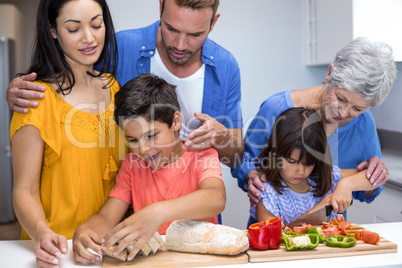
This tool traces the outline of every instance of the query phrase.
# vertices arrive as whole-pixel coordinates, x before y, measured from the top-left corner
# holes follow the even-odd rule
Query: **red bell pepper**
[[[249,226],[248,231],[249,244],[251,248],[256,249],[262,250],[271,249],[276,249],[280,246],[281,242],[281,217],[276,217],[268,220],[256,223]]]

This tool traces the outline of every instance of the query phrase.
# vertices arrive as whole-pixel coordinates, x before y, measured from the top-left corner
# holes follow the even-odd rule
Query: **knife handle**
[[[331,215],[332,210],[333,212],[333,207],[330,203],[330,205],[328,205],[324,208],[326,208],[326,215],[327,217]]]

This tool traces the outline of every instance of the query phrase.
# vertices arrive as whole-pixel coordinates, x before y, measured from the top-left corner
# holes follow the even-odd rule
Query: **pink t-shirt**
[[[147,206],[156,202],[173,199],[190,193],[199,189],[200,184],[204,179],[213,177],[221,179],[223,181],[221,168],[217,151],[211,148],[203,151],[193,152],[185,152],[183,156],[176,161],[165,166],[157,170],[152,169],[146,162],[133,153],[127,154],[120,168],[116,178],[116,183],[109,196],[117,198],[133,206],[134,212],[136,212]],[[166,222],[161,225],[158,231],[161,235],[165,233],[171,222]],[[218,216],[203,220],[214,223],[218,223]]]

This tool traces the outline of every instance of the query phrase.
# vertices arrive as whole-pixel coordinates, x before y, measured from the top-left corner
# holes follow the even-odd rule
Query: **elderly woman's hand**
[[[249,198],[249,200],[252,206],[256,207],[259,201],[260,193],[259,188],[261,191],[265,191],[265,188],[262,182],[267,182],[265,175],[261,174],[257,171],[255,170],[251,170],[247,175],[246,180],[248,184],[248,192],[247,194]]]
[[[388,179],[389,175],[389,173],[383,161],[377,157],[373,155],[369,160],[361,162],[356,168],[360,171],[367,168],[367,170],[366,175],[373,187],[378,187],[384,184],[385,184]]]

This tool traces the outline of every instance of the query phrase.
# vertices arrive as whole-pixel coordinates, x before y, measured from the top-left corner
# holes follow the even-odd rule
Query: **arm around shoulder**
[[[14,78],[7,89],[6,96],[7,101],[10,108],[14,111],[20,113],[27,113],[29,107],[37,107],[39,102],[28,99],[43,99],[45,94],[41,93],[47,89],[43,86],[32,82],[36,79],[36,73],[31,73],[26,75],[25,75]]]

